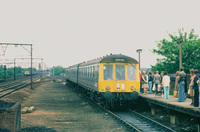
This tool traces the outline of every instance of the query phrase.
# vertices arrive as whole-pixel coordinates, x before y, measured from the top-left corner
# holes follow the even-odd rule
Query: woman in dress
[[[192,89],[193,85],[193,81],[195,76],[194,69],[191,69],[190,71],[190,75],[191,75],[189,87],[191,99],[192,101],[190,105],[194,105],[194,90]]]
[[[178,81],[179,79],[180,71],[177,71],[176,73],[175,84],[174,97],[178,97],[179,84]]]
[[[198,70],[197,69],[194,71],[195,75],[195,76],[193,80],[193,85],[192,89],[194,90],[194,107],[198,107],[199,105],[199,88],[198,81],[199,79],[198,74]]]
[[[142,73],[141,79],[142,85],[143,91],[144,89],[144,94],[146,95],[147,94],[148,82],[148,76],[144,70]]]

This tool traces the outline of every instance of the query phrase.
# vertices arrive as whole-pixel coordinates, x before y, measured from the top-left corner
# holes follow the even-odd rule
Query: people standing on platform
[[[184,71],[184,68],[180,68],[180,73],[178,82],[179,84],[179,92],[178,101],[180,102],[184,102],[185,100],[185,85],[186,75]]]
[[[187,76],[186,74],[185,81],[185,92],[184,90],[185,94],[185,101],[187,98],[187,91],[188,93],[187,86],[188,86],[187,81]]]
[[[154,79],[155,89],[155,95],[157,95],[158,91],[158,84],[159,86],[161,81],[161,77],[158,73],[158,72],[157,70],[155,76],[154,74],[154,78],[153,81]]]
[[[152,92],[152,86],[153,78],[151,74],[153,73],[149,72],[149,78],[148,83],[149,87],[149,91],[150,95]]]
[[[148,82],[148,76],[144,70],[142,73],[141,81],[142,83],[142,87],[144,91],[145,96],[147,94]]]
[[[169,90],[170,80],[170,76],[169,78],[168,74],[166,70],[164,73],[164,75],[162,79],[162,84],[164,88],[164,98],[167,99],[169,98]]]
[[[152,76],[153,77],[152,88],[152,92],[154,93],[156,88],[155,87],[155,82],[154,84],[155,80],[154,82],[154,76],[156,75],[156,71],[155,70]]]
[[[178,71],[176,72],[175,85],[175,89],[178,93],[179,89],[179,85],[178,81],[179,79],[180,71]]]
[[[143,93],[142,82],[141,78],[142,76],[141,70],[140,72],[139,70],[140,80],[140,93]]]
[[[193,87],[193,81],[195,76],[194,69],[191,69],[190,72],[191,77],[190,78],[190,82],[189,86],[190,96],[192,101],[190,105],[194,105],[194,90],[192,89]]]
[[[198,76],[199,80],[198,84],[199,86],[199,93],[200,91],[200,73]],[[199,95],[199,103],[200,102],[200,96]],[[198,107],[200,110],[200,103],[199,104],[199,107]]]
[[[194,89],[194,107],[198,107],[199,105],[199,84],[198,86],[199,81],[198,74],[198,70],[196,69],[194,70],[195,76],[193,82],[193,88],[191,89]]]
[[[160,75],[161,77],[161,83],[164,75],[164,73],[166,71],[161,71]]]

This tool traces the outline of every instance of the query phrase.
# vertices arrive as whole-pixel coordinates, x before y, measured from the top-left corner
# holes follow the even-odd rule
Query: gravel
[[[4,100],[9,100],[13,102],[21,102],[22,108],[28,106],[34,106],[36,110],[31,113],[21,114],[21,132],[41,132],[39,131],[47,132],[129,132],[129,129],[109,115],[97,107],[89,100],[80,94],[78,94],[72,90],[73,89],[61,83],[49,82],[48,83],[41,84],[34,87],[35,90],[30,90],[30,87],[23,89],[4,98]]]
[[[39,127],[29,127],[21,129],[21,132],[56,132],[56,130],[49,128],[44,127],[46,126],[41,126]]]

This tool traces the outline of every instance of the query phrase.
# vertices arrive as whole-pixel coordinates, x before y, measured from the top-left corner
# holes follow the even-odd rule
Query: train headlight
[[[131,86],[130,89],[134,91],[136,90],[134,86]]]
[[[121,83],[121,89],[125,89],[125,84],[123,83]]]
[[[110,90],[110,86],[107,86],[106,89],[107,91]]]
[[[117,89],[120,89],[120,83],[117,83]]]

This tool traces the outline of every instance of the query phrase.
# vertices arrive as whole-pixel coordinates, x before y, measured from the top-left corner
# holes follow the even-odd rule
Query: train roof
[[[119,63],[129,63],[138,64],[138,61],[135,59],[134,58],[119,54],[114,54],[112,55],[113,54],[109,55],[99,58],[95,59],[85,62],[81,63],[68,67],[69,68],[77,67],[78,66],[84,66],[93,64],[104,63],[114,63],[112,62]]]
[[[101,63],[110,63],[114,62],[125,63],[138,63],[138,61],[133,58],[123,55],[119,54],[114,54],[116,55],[110,55],[103,58],[102,59],[100,62]]]

